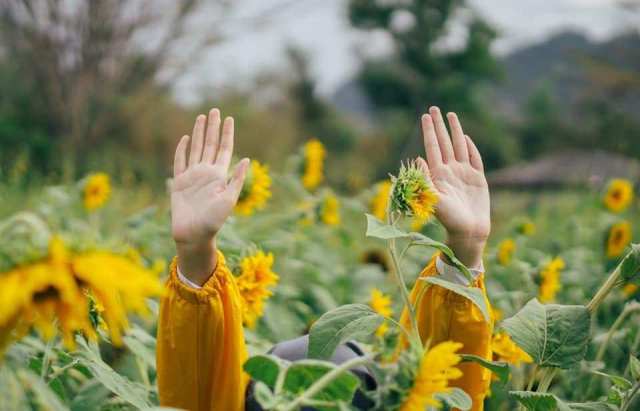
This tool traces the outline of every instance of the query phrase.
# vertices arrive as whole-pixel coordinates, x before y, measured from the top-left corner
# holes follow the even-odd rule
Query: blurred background
[[[93,170],[107,171],[118,183],[161,194],[170,171],[176,139],[190,132],[195,115],[214,105],[237,118],[237,152],[266,162],[275,170],[305,141],[315,136],[329,149],[327,172],[332,186],[345,193],[355,192],[395,170],[400,160],[422,153],[417,117],[431,104],[456,112],[484,155],[492,186],[523,189],[554,186],[583,186],[622,176],[636,182],[640,174],[640,156],[638,106],[640,99],[640,6],[636,1],[596,0],[516,1],[494,0],[202,0],[182,1],[156,0],[2,0],[0,7],[0,176],[4,201],[22,202],[22,198],[6,191],[75,179]]]

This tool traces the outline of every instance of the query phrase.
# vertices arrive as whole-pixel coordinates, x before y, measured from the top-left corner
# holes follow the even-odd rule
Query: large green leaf
[[[462,410],[467,410],[471,409],[472,405],[472,401],[468,394],[464,390],[457,388],[452,388],[449,392],[445,393],[439,393],[434,396],[441,401],[445,402],[450,407]]]
[[[631,355],[630,358],[629,365],[629,369],[634,380],[639,381],[640,381],[640,360],[638,360],[635,356]]]
[[[548,393],[541,393],[526,391],[510,391],[509,394],[524,406],[529,411],[569,411],[571,410],[568,405],[559,399],[555,395]]]
[[[419,233],[411,233],[411,238],[414,244],[426,246],[434,248],[440,251],[447,256],[450,261],[457,267],[471,283],[474,278],[469,270],[455,255],[453,251],[445,244],[432,239],[423,235]]]
[[[633,279],[640,270],[640,244],[631,244],[631,251],[626,255],[621,263],[621,274],[622,278],[628,281]]]
[[[397,238],[402,238],[409,237],[410,233],[405,232],[391,225],[386,224],[381,221],[374,216],[366,213],[367,223],[367,227],[366,236],[371,237],[387,240]]]
[[[243,368],[254,380],[262,382],[272,389],[275,387],[276,381],[279,374],[282,370],[284,364],[282,360],[272,355],[256,355],[247,360],[244,365]]]
[[[594,374],[604,377],[608,379],[617,387],[625,391],[631,389],[633,385],[633,383],[622,376],[618,376],[598,371],[590,371]]]
[[[36,399],[37,403],[41,405],[43,409],[47,409],[53,411],[68,411],[68,407],[64,405],[58,397],[48,385],[44,383],[40,377],[29,371],[25,370],[18,370],[17,374],[23,386],[33,393]]]
[[[294,394],[300,394],[312,385],[316,381],[336,367],[333,363],[315,360],[302,360],[291,364],[286,371],[284,383],[284,390]],[[325,387],[314,399],[328,401],[351,401],[359,385],[360,381],[353,373],[346,371],[341,374]]]
[[[349,304],[337,308],[322,315],[313,325],[310,330],[309,337],[309,347],[308,354],[309,358],[324,359],[330,359],[338,345],[348,340],[369,336],[380,326],[384,318],[376,313],[368,306],[361,304]]]
[[[110,391],[115,394],[124,401],[140,409],[150,408],[151,405],[148,400],[148,392],[144,387],[131,381],[119,374],[101,359],[96,345],[88,345],[82,338],[78,337],[76,340],[82,349],[76,356],[80,363],[89,369],[96,379]]]
[[[421,277],[419,280],[445,288],[468,299],[479,308],[486,322],[490,322],[490,313],[488,305],[483,292],[480,288],[465,286],[451,282],[437,276],[430,276],[428,277]]]
[[[567,369],[577,364],[584,358],[590,336],[590,317],[586,307],[582,306],[556,305],[558,304],[543,305],[535,298],[527,303],[516,315],[503,321],[501,325],[519,347],[529,354],[539,366],[556,367]]]
[[[510,374],[510,368],[508,364],[504,362],[490,361],[483,358],[479,356],[468,354],[461,354],[462,362],[473,362],[477,363],[493,372],[499,379],[502,384],[506,384],[508,382]]]

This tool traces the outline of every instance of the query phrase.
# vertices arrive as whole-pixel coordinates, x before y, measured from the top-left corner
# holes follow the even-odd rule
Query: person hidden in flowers
[[[216,236],[237,203],[250,162],[247,158],[240,160],[228,178],[234,143],[234,120],[229,117],[222,121],[219,109],[212,109],[207,116],[198,116],[191,136],[184,135],[177,146],[174,165],[174,180],[171,191],[172,230],[177,252],[161,305],[157,344],[157,362],[159,397],[162,406],[204,411],[215,410],[236,411],[260,409],[252,397],[251,383],[241,367],[248,357],[244,338],[242,305],[236,280],[227,267],[223,252],[216,247]],[[470,137],[465,134],[455,113],[447,114],[449,130],[439,109],[432,106],[421,118],[426,158],[417,160],[420,170],[430,175],[439,200],[435,214],[447,231],[447,242],[457,256],[474,273],[474,285],[439,255],[434,257],[422,272],[422,276],[441,276],[464,285],[484,288],[482,255],[490,230],[490,199],[480,154]],[[470,301],[443,288],[432,286],[427,289],[416,308],[420,338],[432,346],[451,339],[459,353],[473,354],[491,360],[491,340],[493,324],[485,322],[481,313]],[[460,363],[452,384],[466,391],[471,396],[474,410],[482,410],[484,397],[490,382],[490,373],[474,363]],[[271,354],[293,361],[306,357],[308,337],[304,337],[275,345]],[[356,345],[346,344],[337,349],[332,361],[340,363],[362,354]],[[354,371],[368,388],[375,386],[375,381],[365,367]],[[362,395],[355,395],[354,407],[365,410],[368,405]],[[415,289],[411,297],[415,302],[420,290]],[[420,404],[420,398],[411,397],[410,401]],[[416,408],[407,403],[405,409]]]

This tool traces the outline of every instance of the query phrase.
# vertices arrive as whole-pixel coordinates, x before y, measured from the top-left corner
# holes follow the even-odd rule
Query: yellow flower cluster
[[[553,301],[557,293],[561,287],[560,278],[560,273],[565,267],[565,263],[563,259],[559,257],[556,257],[544,267],[540,274],[541,281],[539,289],[539,300],[544,303]]]
[[[369,304],[373,311],[380,315],[384,317],[391,317],[393,314],[391,307],[392,302],[390,297],[386,295],[376,288],[371,290],[371,298]],[[376,335],[380,337],[384,336],[388,330],[388,326],[386,321],[380,325],[376,331]]]
[[[435,211],[435,207],[439,199],[438,195],[428,175],[414,162],[401,165],[400,171],[397,178],[393,177],[393,185],[391,198],[393,211],[412,216],[419,220],[428,221]]]
[[[384,221],[389,201],[389,197],[392,185],[392,183],[388,180],[379,182],[376,186],[376,192],[374,196],[371,201],[371,212],[374,216],[380,220]]]
[[[518,346],[515,343],[506,332],[502,332],[495,334],[492,338],[492,351],[497,357],[499,361],[503,361],[518,366],[522,363],[530,363],[534,361],[527,353]]]
[[[102,207],[109,199],[111,194],[111,188],[110,179],[108,175],[104,173],[95,173],[87,177],[83,188],[84,194],[84,207],[90,212]]]
[[[627,247],[630,243],[632,238],[632,234],[631,223],[628,221],[621,221],[611,226],[607,237],[606,246],[606,252],[607,258],[613,259],[622,255]]]
[[[462,343],[447,341],[439,344],[430,349],[421,360],[417,375],[412,388],[401,407],[399,411],[424,411],[427,406],[439,408],[441,405],[435,394],[442,393],[450,392],[449,382],[459,378],[463,375],[461,370],[455,367],[461,361],[461,357],[455,352],[462,348]]]
[[[50,339],[57,334],[56,320],[67,348],[74,349],[73,332],[81,332],[94,340],[97,336],[89,320],[89,299],[93,298],[95,302],[104,308],[104,319],[114,344],[120,346],[122,333],[128,326],[127,313],[147,314],[146,298],[163,294],[163,286],[153,272],[123,256],[101,251],[72,254],[58,236],[50,241],[48,257],[28,265],[18,267],[0,275],[0,333],[5,335],[13,330],[19,336],[34,327],[44,339]]]
[[[340,224],[341,220],[340,215],[340,204],[338,198],[332,193],[328,193],[324,198],[321,205],[320,214],[321,219],[323,223],[330,226],[334,226]]]
[[[523,235],[528,236],[533,236],[536,232],[536,228],[535,224],[531,221],[530,220],[526,220],[521,223],[518,227],[518,232]]]
[[[322,143],[316,139],[312,139],[304,145],[304,172],[302,178],[303,186],[307,189],[313,191],[324,181],[324,160],[326,155],[326,151]]]
[[[613,212],[618,213],[625,211],[631,203],[634,195],[632,182],[624,179],[612,179],[608,185],[603,200],[605,207]]]
[[[253,160],[248,174],[234,210],[241,215],[251,215],[257,210],[264,208],[268,199],[271,197],[271,178],[269,174],[268,167],[257,161]]]
[[[500,264],[504,266],[508,265],[511,261],[514,254],[516,250],[516,242],[512,239],[509,238],[504,240],[498,245],[497,252],[497,259]]]
[[[274,286],[279,281],[279,276],[271,270],[274,262],[274,257],[272,253],[266,254],[259,250],[256,254],[244,258],[240,263],[240,273],[236,280],[237,286],[243,301],[243,321],[246,326],[253,329],[257,324],[257,320],[263,315],[265,301],[273,294],[269,287]]]

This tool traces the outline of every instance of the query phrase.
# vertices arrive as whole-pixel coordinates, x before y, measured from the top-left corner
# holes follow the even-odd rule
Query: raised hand
[[[174,165],[174,179],[171,191],[172,233],[177,246],[179,265],[182,273],[195,283],[203,284],[216,266],[215,237],[233,210],[241,191],[249,162],[246,158],[240,161],[236,167],[232,178],[228,180],[228,172],[233,152],[234,136],[234,122],[232,117],[225,118],[220,135],[221,118],[219,109],[210,110],[208,117],[200,114],[196,120],[191,138],[187,135],[183,136],[176,149]]]
[[[440,111],[437,107],[431,107],[428,114],[422,115],[422,126],[427,162],[419,158],[419,162],[424,170],[429,172],[435,187],[439,194],[439,201],[436,211],[436,216],[447,230],[449,244],[459,258],[469,267],[477,267],[481,265],[483,250],[491,229],[490,212],[490,199],[488,186],[484,173],[482,160],[479,152],[470,137],[464,133],[456,114],[450,112],[447,116],[451,132],[451,137]]]

